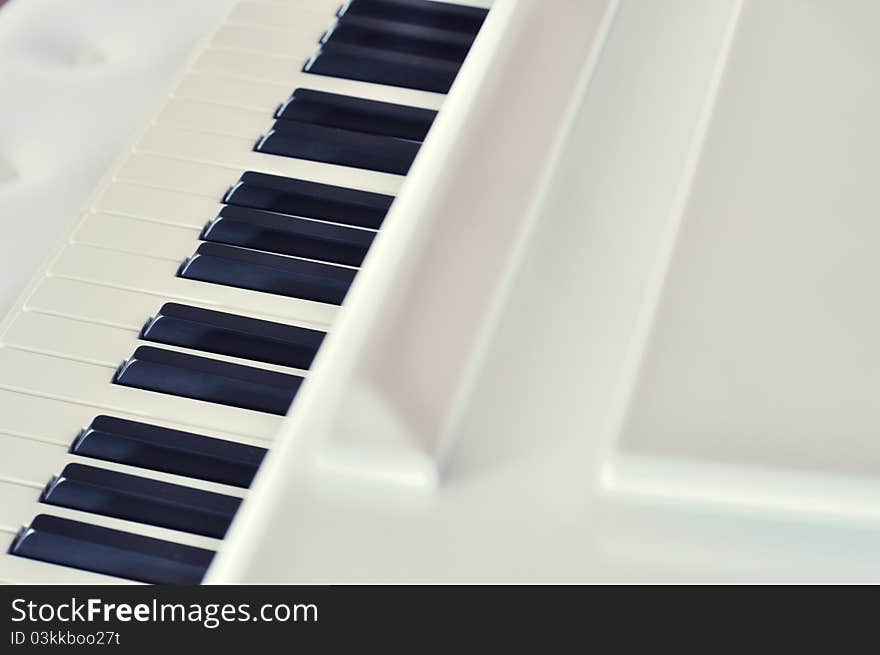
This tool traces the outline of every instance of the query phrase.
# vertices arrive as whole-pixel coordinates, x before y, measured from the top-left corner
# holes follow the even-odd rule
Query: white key
[[[19,528],[28,523],[38,512],[33,512],[32,507],[39,498],[41,490],[30,486],[0,481],[0,530],[16,533]]]
[[[146,219],[154,221],[200,229],[210,220],[216,216],[222,206],[218,199],[171,190],[144,186],[123,182],[111,183],[96,201],[93,207],[94,211]]]
[[[114,367],[131,355],[138,346],[152,344],[139,339],[139,330],[126,329],[28,311],[18,315],[4,335],[4,345],[28,351],[52,355],[86,363],[110,367]],[[163,349],[201,356],[215,360],[304,377],[308,372],[300,369],[196,350],[165,344],[159,344]]]
[[[66,448],[58,444],[48,443],[0,433],[0,446],[4,455],[0,459],[0,481],[13,483],[25,486],[29,486],[39,491],[47,484],[51,476],[59,472],[68,454]]]
[[[296,88],[301,87],[321,91],[431,109],[439,109],[445,98],[444,94],[306,73],[301,72],[302,63],[297,60],[213,47],[205,50],[195,59],[192,72],[172,94],[234,106],[243,106],[269,113]],[[241,85],[230,77],[241,77]],[[242,89],[246,89],[251,95],[242,96]]]
[[[0,388],[87,405],[111,414],[118,410],[136,416],[148,423],[155,417],[191,425],[195,432],[226,430],[256,436],[274,435],[283,417],[165,394],[150,392],[113,384],[114,368],[82,363],[47,355],[3,347],[0,351]]]
[[[39,440],[68,448],[80,431],[90,424],[97,414],[92,407],[34,396],[27,394],[0,389],[0,402],[5,410],[0,413],[0,432],[31,440]]]
[[[32,310],[48,314],[72,318],[93,323],[139,330],[148,318],[158,311],[165,299],[152,294],[129,290],[112,288],[80,281],[56,277],[48,277],[43,280],[25,304],[25,310]],[[303,321],[292,321],[288,315],[276,315],[268,313],[265,307],[261,311],[236,312],[255,318],[295,324],[314,329],[326,329],[326,324]],[[205,303],[192,303],[210,309],[225,309],[217,306],[210,306]]]
[[[174,97],[169,100],[154,122],[158,125],[182,128],[194,131],[203,131],[245,138],[253,141],[272,127],[273,123],[272,115],[265,111],[218,104],[181,97]]]
[[[308,2],[293,3],[279,2],[240,2],[235,6],[227,19],[228,23],[238,23],[282,30],[298,30],[300,25],[306,16],[313,16],[328,27],[334,23],[336,10],[341,4],[340,0],[308,0]]]
[[[206,67],[198,62],[203,61],[204,55],[198,58],[195,65],[200,67],[182,79],[171,95],[176,97],[215,103],[228,106],[250,109],[262,113],[266,119],[271,118],[277,108],[290,94],[295,87],[291,82],[296,74],[296,70],[289,71],[286,62],[282,70],[287,71],[285,81],[280,83],[263,81],[265,77],[246,78],[246,69],[238,68],[242,77],[231,76],[229,71],[218,75],[216,70],[209,70],[212,74],[199,72]]]
[[[146,220],[96,213],[92,213],[85,216],[71,237],[71,243],[79,243],[103,247],[130,253],[165,259],[179,263],[191,254],[198,247],[200,230],[193,228],[154,223]]]
[[[439,110],[446,98],[445,94],[354,80],[312,74],[301,72],[294,81],[296,86],[325,92],[358,97],[391,103],[435,110]]]
[[[113,288],[129,289],[154,294],[166,300],[174,300],[217,308],[222,310],[248,314],[263,312],[283,316],[293,321],[303,321],[314,324],[328,324],[338,309],[332,305],[175,277],[178,267],[175,262],[76,244],[66,247],[52,267],[51,274],[60,277],[106,285]]]
[[[33,441],[42,441],[60,446],[65,449],[69,448],[80,431],[86,428],[101,412],[92,406],[53,399],[0,389],[0,404],[5,409],[0,414],[0,432]],[[203,431],[190,424],[185,423],[186,416],[176,417],[178,421],[155,418],[145,421],[144,417],[113,410],[112,415],[117,418],[144,422],[161,427],[191,432],[236,442],[265,447],[275,434],[267,434],[251,436],[217,430]]]
[[[221,541],[217,539],[106,516],[40,503],[39,498],[41,491],[32,487],[0,481],[0,528],[10,532],[28,524],[37,514],[46,514],[90,524],[207,549],[216,550]]]
[[[135,331],[139,330],[150,316],[161,306],[162,299],[153,294],[106,287],[70,279],[50,276],[44,279],[25,303],[24,311],[35,311],[58,316],[87,320],[93,323],[125,328]]]
[[[27,351],[45,354],[113,369],[130,356],[138,345],[138,330],[126,329],[97,324],[29,311],[19,314],[11,324],[3,339],[5,346]]]
[[[219,202],[228,190],[239,178],[246,169],[204,163],[140,152],[129,156],[116,174],[116,180],[152,187],[201,195]],[[349,168],[296,160],[290,160],[299,173],[298,179],[394,195],[402,177]],[[392,188],[375,188],[377,180],[393,180]],[[271,167],[260,166],[254,170],[271,173]],[[261,155],[267,161],[274,157]]]
[[[72,454],[63,446],[0,433],[0,450],[4,455],[0,460],[0,481],[30,487],[39,491],[43,489],[53,476],[59,475],[67,464],[76,463],[119,472],[159,481],[242,498],[247,490],[236,487],[110,462]]]
[[[209,47],[221,47],[244,51],[251,51],[276,56],[301,59],[300,67],[319,49],[319,41],[323,34],[333,25],[335,16],[331,13],[328,17],[317,15],[304,15],[297,21],[296,30],[279,30],[247,25],[228,23],[222,26],[217,30],[209,43]]]
[[[90,584],[94,585],[111,584],[139,584],[132,581],[29,559],[8,554],[4,551],[0,556],[0,581],[11,584],[62,584],[83,585]],[[6,536],[10,545],[15,533],[10,531],[4,532],[0,531],[0,537]]]
[[[393,195],[397,193],[403,180],[402,176],[257,152],[253,148],[260,135],[256,135],[251,139],[213,134],[157,125],[150,128],[142,137],[135,147],[135,151],[225,167],[232,170],[227,175],[227,184],[234,184],[240,170],[257,171],[287,177],[310,180],[321,183]]]
[[[144,153],[133,153],[127,157],[122,165],[115,173],[114,180],[147,186],[179,191],[210,198],[215,202],[219,202],[228,189],[233,185],[243,171],[230,171],[229,168]]]

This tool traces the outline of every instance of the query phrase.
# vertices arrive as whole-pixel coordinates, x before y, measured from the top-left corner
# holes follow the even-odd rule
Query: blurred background
[[[0,314],[5,314],[26,283],[78,215],[112,161],[130,144],[163,99],[177,71],[182,67],[197,42],[211,31],[231,8],[233,0],[76,0],[0,0],[0,88],[4,89],[0,113],[0,256],[5,274],[0,279]]]

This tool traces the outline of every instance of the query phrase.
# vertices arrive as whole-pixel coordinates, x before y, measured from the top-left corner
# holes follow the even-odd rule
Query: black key
[[[40,499],[43,503],[216,538],[224,536],[241,502],[240,498],[80,464],[68,464],[60,474],[49,482]]]
[[[246,172],[224,198],[226,204],[265,210],[279,213],[327,220],[348,225],[378,229],[393,201],[393,196],[328,185],[254,172]]]
[[[431,126],[437,112],[432,110],[348,96],[298,88],[276,113],[278,118],[384,136],[388,136],[419,141],[423,141]]]
[[[304,66],[303,71],[308,73],[447,94],[461,66],[458,62],[424,57],[374,48],[368,48],[333,42],[326,42],[320,49]]]
[[[326,303],[341,304],[356,273],[354,269],[259,252],[222,244],[202,243],[194,255],[182,265],[178,274],[184,278]]]
[[[10,549],[11,554],[27,558],[93,572],[154,584],[196,585],[201,582],[214,555],[212,551],[48,515],[40,514],[17,536]]]
[[[269,363],[305,369],[309,367],[324,337],[324,332],[173,303],[166,303],[155,316],[148,321],[140,336],[145,340]]]
[[[206,226],[201,235],[201,240],[240,246],[252,249],[313,259],[353,266],[360,266],[375,236],[373,231],[243,207],[225,206],[214,220]]]
[[[78,435],[69,452],[80,456],[115,462],[148,469],[245,488],[250,485],[267,449],[205,436],[102,415],[95,418],[90,425]]]
[[[433,2],[429,0],[351,0],[339,10],[342,16],[360,16],[415,24],[433,28],[474,33],[478,32],[488,12],[487,9],[441,2]]]
[[[419,25],[367,18],[346,14],[322,38],[322,43],[333,42],[375,48],[432,58],[459,62],[463,62],[473,42],[475,35],[470,33],[437,29]]]
[[[280,415],[286,413],[302,381],[301,377],[147,346],[139,346],[134,353],[118,370],[113,380],[115,384]]]
[[[259,152],[401,175],[407,173],[420,147],[419,142],[287,120],[278,120],[273,127],[257,144],[254,149]]]

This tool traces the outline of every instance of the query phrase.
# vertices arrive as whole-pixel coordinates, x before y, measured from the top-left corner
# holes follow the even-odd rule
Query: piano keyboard
[[[485,8],[422,0],[317,0],[298,3],[242,1],[193,60],[153,122],[112,173],[66,243],[34,281],[2,325],[0,355],[0,526],[9,548],[0,558],[0,581],[40,583],[132,582],[194,584],[202,579],[328,329],[488,12]]]

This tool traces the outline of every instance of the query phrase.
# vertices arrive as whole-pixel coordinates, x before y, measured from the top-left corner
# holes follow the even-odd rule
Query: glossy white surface
[[[875,84],[877,7],[871,2],[620,2],[594,71],[573,91],[570,121],[559,121],[560,147],[544,161],[545,184],[506,184],[512,156],[493,140],[499,110],[534,101],[533,80],[486,24],[497,68],[472,66],[446,103],[446,141],[438,128],[408,179],[372,256],[384,266],[367,265],[260,475],[208,580],[222,582],[315,581],[660,580],[864,581],[880,579],[877,466],[877,305],[871,290],[880,273],[871,245],[878,241],[876,192],[878,88]],[[418,250],[422,266],[413,274],[408,247],[474,233],[498,219],[512,192],[532,197],[503,216],[508,226],[533,224],[517,261],[517,250],[488,237],[475,249]],[[489,295],[502,306],[488,312],[481,287],[466,276],[512,256],[517,266]],[[540,19],[533,15],[527,37],[534,64],[548,71]],[[555,45],[568,44],[565,27],[586,4],[556,6]],[[500,0],[496,16],[527,16],[534,3]],[[581,41],[600,18],[579,21]],[[442,225],[431,222],[433,212],[452,206]],[[450,377],[420,376],[424,363]],[[418,207],[422,223],[403,215],[403,207]],[[542,97],[534,117],[555,104]],[[507,134],[523,138],[527,122]],[[458,177],[437,164],[452,161]],[[252,540],[275,529],[275,540]],[[531,144],[527,157],[546,157]]]
[[[880,91],[875,83],[878,51],[872,26],[880,19],[880,9],[873,3],[752,3],[746,3],[696,168],[675,221],[676,245],[662,264],[663,283],[654,302],[619,436],[619,452],[636,465],[633,474],[622,461],[615,466],[621,486],[699,502],[711,499],[766,510],[775,506],[795,515],[803,512],[859,521],[880,519],[880,402],[880,296],[877,292],[880,270],[875,246],[880,236],[876,172],[880,166]],[[674,477],[663,471],[669,465],[679,472]]]

